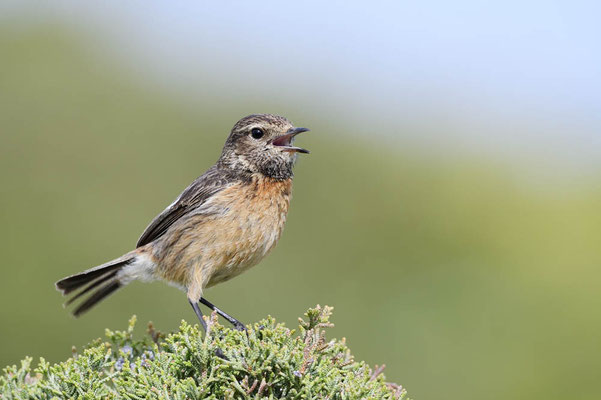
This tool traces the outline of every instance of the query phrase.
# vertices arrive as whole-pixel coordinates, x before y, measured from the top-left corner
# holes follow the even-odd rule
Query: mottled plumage
[[[136,279],[147,281],[157,279],[163,280],[186,291],[189,300],[200,319],[199,302],[211,307],[239,328],[241,324],[202,298],[203,289],[231,279],[261,261],[276,244],[282,232],[289,206],[292,187],[292,168],[298,152],[308,152],[292,145],[294,136],[308,129],[295,127],[285,118],[267,114],[246,116],[235,124],[224,146],[221,156],[215,165],[186,188],[178,198],[151,222],[138,241],[136,249],[113,261],[61,280],[56,285],[65,295],[82,288],[69,302],[92,292],[74,311],[75,316],[83,313],[112,292]]]

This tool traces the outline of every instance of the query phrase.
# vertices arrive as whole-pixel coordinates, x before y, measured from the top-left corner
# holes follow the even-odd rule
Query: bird
[[[291,199],[293,168],[299,153],[310,153],[306,149],[294,146],[295,136],[310,129],[295,126],[286,118],[271,114],[253,114],[240,119],[233,127],[216,163],[194,181],[162,212],[151,221],[138,240],[135,249],[111,261],[59,280],[54,286],[65,296],[73,295],[64,306],[83,298],[71,313],[77,317],[84,313],[117,290],[136,280],[147,281],[162,280],[184,291],[191,306],[205,331],[207,327],[199,304],[203,304],[229,322],[236,330],[246,330],[245,325],[203,297],[203,290],[235,277],[258,263],[274,248],[283,231]]]

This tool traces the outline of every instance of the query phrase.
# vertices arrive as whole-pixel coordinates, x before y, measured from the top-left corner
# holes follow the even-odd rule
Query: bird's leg
[[[207,332],[207,326],[205,321],[204,321],[202,312],[197,302],[190,300],[188,301],[191,305],[203,328],[205,333]]]
[[[242,331],[242,330],[246,331],[247,330],[244,324],[237,320],[218,308],[206,299],[202,297],[201,296],[200,301],[200,302],[214,311],[225,319],[231,324],[232,324],[235,329]]]

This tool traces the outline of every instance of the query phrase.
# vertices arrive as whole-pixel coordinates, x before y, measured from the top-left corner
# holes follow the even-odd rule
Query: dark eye
[[[264,136],[264,132],[262,129],[258,128],[253,128],[251,132],[251,136],[255,139],[259,139]]]

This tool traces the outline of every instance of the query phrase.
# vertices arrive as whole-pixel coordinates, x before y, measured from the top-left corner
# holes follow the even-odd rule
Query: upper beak
[[[272,142],[273,146],[278,146],[283,148],[282,150],[286,151],[304,153],[308,154],[310,152],[305,149],[293,146],[292,147],[293,138],[300,133],[309,131],[309,129],[301,127],[296,128],[292,128],[284,134],[275,138]]]

